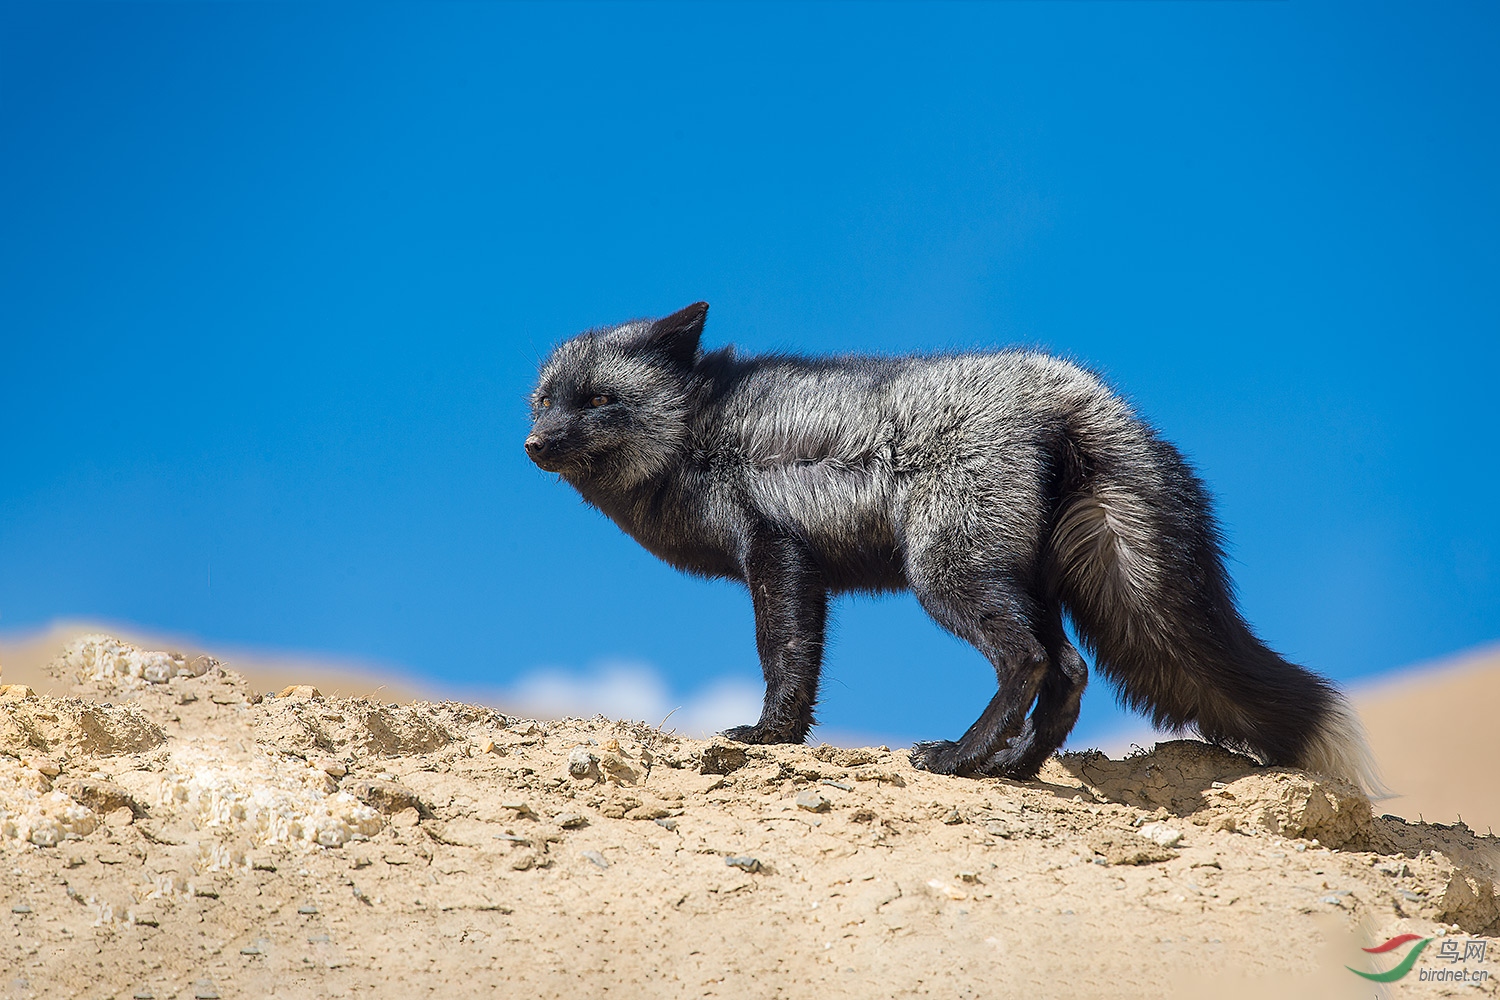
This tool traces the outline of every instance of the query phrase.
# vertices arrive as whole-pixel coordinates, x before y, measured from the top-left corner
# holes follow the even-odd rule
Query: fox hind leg
[[[973,645],[992,663],[997,675],[998,691],[980,716],[957,741],[937,741],[915,744],[910,757],[914,766],[937,773],[963,775],[990,774],[993,759],[1024,732],[1027,714],[1050,671],[1051,662],[1048,651],[1029,625],[1040,617],[1040,604],[1017,584],[992,572],[944,574],[936,579],[912,579],[913,591],[929,614],[946,629]]]
[[[1076,724],[1088,675],[1087,663],[1068,639],[1063,629],[1060,612],[1054,609],[1044,638],[1049,660],[1049,670],[1039,686],[1035,706],[1023,726],[1020,734],[990,758],[983,768],[984,774],[1021,779],[1033,779],[1041,766],[1052,753],[1060,747]]]

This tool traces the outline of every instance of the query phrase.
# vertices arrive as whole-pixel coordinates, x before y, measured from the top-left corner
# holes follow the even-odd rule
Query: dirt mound
[[[162,743],[166,737],[163,731],[135,705],[119,707],[106,704],[94,704],[78,700],[31,696],[24,699],[0,701],[0,747],[47,752],[59,752],[69,755],[112,756],[142,751]]]
[[[1118,996],[1199,995],[1205,968],[1248,979],[1259,994],[1333,996],[1367,985],[1341,966],[1372,967],[1360,948],[1401,934],[1474,936],[1500,931],[1493,836],[1373,815],[1368,802],[1342,784],[1182,740],[1118,761],[1091,752],[1053,759],[1037,782],[945,778],[912,769],[903,751],[879,748],[756,747],[681,739],[646,725],[599,719],[538,723],[462,704],[327,698],[307,686],[261,695],[221,665],[112,646],[98,638],[76,669],[76,699],[13,695],[0,730],[0,886],[13,929],[0,948],[13,996],[108,994],[171,996],[417,992],[488,996],[499,986],[539,996],[993,996]],[[92,718],[151,738],[86,737]],[[1394,990],[1429,990],[1415,976]],[[1495,996],[1490,979],[1465,992]]]
[[[1181,740],[1158,743],[1152,752],[1116,761],[1097,752],[1063,754],[1055,764],[1099,798],[1147,809],[1163,809],[1196,825],[1222,830],[1259,830],[1287,837],[1303,838],[1335,848],[1367,846],[1373,833],[1371,804],[1358,790],[1344,782],[1291,769],[1259,767],[1249,759],[1199,741]]]

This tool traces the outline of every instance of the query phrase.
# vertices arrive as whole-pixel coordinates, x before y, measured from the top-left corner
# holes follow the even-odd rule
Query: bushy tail
[[[1255,636],[1236,608],[1207,491],[1176,449],[1137,424],[1138,437],[1122,447],[1117,438],[1108,448],[1079,446],[1080,464],[1058,509],[1051,537],[1052,584],[1101,671],[1115,683],[1125,704],[1148,714],[1159,729],[1196,729],[1207,740],[1256,757],[1268,764],[1295,766],[1345,779],[1373,796],[1384,792],[1355,711],[1327,680],[1278,656]]]

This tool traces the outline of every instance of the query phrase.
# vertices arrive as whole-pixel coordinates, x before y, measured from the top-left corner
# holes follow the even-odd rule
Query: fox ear
[[[709,306],[706,302],[698,302],[651,324],[642,340],[643,345],[662,351],[678,363],[686,367],[691,367],[696,359],[700,340]]]

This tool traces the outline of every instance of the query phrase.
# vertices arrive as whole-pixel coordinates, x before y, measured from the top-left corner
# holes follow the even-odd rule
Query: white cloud
[[[599,713],[614,719],[627,719],[659,724],[666,720],[666,728],[688,737],[705,737],[735,725],[753,723],[760,716],[762,685],[731,677],[719,678],[691,693],[673,692],[658,671],[648,664],[615,661],[602,663],[583,673],[547,667],[532,672],[494,697],[506,711],[534,718],[589,717]]]

